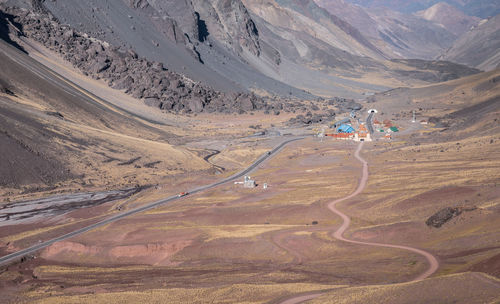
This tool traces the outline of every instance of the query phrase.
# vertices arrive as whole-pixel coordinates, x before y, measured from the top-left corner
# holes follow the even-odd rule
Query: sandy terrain
[[[405,281],[425,269],[425,261],[409,264],[412,260],[419,260],[418,256],[391,250],[346,246],[333,242],[328,233],[331,226],[341,222],[323,211],[334,189],[334,195],[345,195],[352,191],[357,179],[352,168],[358,165],[349,155],[355,146],[350,144],[330,145],[309,140],[305,146],[301,143],[293,144],[254,174],[258,183],[267,182],[270,186],[265,192],[260,188],[244,190],[237,185],[224,186],[203,195],[196,195],[172,204],[99,229],[66,242],[55,245],[42,252],[41,258],[26,262],[38,269],[39,262],[55,265],[62,262],[71,265],[77,256],[79,266],[70,266],[67,271],[55,273],[45,271],[37,275],[39,281],[49,288],[56,276],[64,276],[67,283],[77,279],[72,269],[78,269],[82,264],[106,266],[148,264],[136,271],[138,278],[143,271],[150,273],[154,269],[158,269],[158,279],[165,276],[160,273],[174,271],[180,273],[166,284],[180,286],[195,274],[210,273],[209,277],[200,280],[193,286],[222,286],[231,282],[251,282],[256,285],[263,284],[292,283],[298,280],[334,285],[343,285],[358,282],[379,282],[384,273],[395,273],[403,267],[405,271],[388,279]],[[289,230],[296,232],[284,236],[291,251],[275,245],[274,233]],[[387,265],[377,273],[359,273],[356,269],[373,267],[373,262]],[[117,285],[115,276],[94,277],[103,284]],[[136,279],[118,284],[122,290]],[[295,260],[295,251],[301,256],[301,261]],[[102,268],[106,273],[112,272],[114,268]],[[318,190],[313,193],[306,190],[312,187]],[[148,274],[154,282],[157,275]],[[75,290],[68,285],[64,290]],[[282,163],[288,163],[289,167],[283,167]],[[233,265],[241,265],[236,271]],[[327,178],[334,173],[335,179]],[[310,225],[316,220],[319,225]],[[225,274],[224,269],[233,269]],[[94,284],[89,281],[88,289]]]
[[[0,289],[8,302],[55,303],[107,303],[133,301],[184,303],[194,299],[200,303],[257,303],[280,302],[299,295],[303,301],[320,294],[314,303],[364,303],[368,302],[411,303],[415,295],[420,302],[459,301],[483,303],[498,301],[498,270],[499,256],[500,164],[497,102],[498,86],[495,81],[498,71],[436,86],[409,90],[403,89],[375,96],[375,103],[368,106],[379,109],[376,119],[391,118],[403,131],[392,140],[364,143],[362,156],[354,143],[309,137],[288,146],[252,173],[258,186],[248,190],[237,184],[226,184],[202,193],[190,195],[166,205],[113,223],[51,246],[34,256],[0,270]],[[4,254],[94,223],[106,217],[232,174],[250,163],[278,142],[278,136],[252,136],[258,123],[266,129],[282,123],[287,117],[260,114],[246,115],[194,116],[177,121],[178,125],[163,126],[132,117],[111,105],[105,105],[106,114],[95,118],[95,107],[104,106],[98,99],[72,98],[49,82],[42,83],[47,89],[37,96],[13,76],[13,84],[19,84],[16,96],[2,95],[2,109],[9,109],[47,127],[51,145],[73,151],[57,159],[76,175],[85,175],[81,180],[66,179],[55,183],[59,190],[118,188],[136,184],[152,186],[128,198],[71,211],[31,223],[4,226],[0,231],[0,253]],[[426,219],[446,207],[468,209],[437,228],[426,226]],[[428,125],[412,125],[408,120],[410,108],[420,106],[419,117],[449,114]],[[30,194],[15,187],[1,190],[13,197],[25,198]],[[441,262],[437,272],[430,256],[421,256],[428,251]],[[22,67],[2,61],[3,66],[21,72]],[[64,119],[47,114],[47,110],[60,112]],[[473,119],[459,111],[465,108],[472,111]],[[389,248],[365,244],[393,244]],[[358,189],[360,172],[370,179],[362,178]],[[56,156],[57,150],[44,152]]]
[[[403,282],[413,279],[427,269],[426,260],[403,251],[337,243],[329,234],[330,227],[339,227],[342,221],[324,212],[331,197],[343,197],[354,191],[360,167],[353,158],[355,145],[347,143],[320,142],[309,140],[291,145],[253,175],[259,183],[266,182],[271,186],[265,191],[260,188],[245,190],[236,185],[224,186],[203,195],[197,195],[114,224],[49,248],[37,259],[20,264],[34,272],[37,278],[11,288],[19,291],[31,284],[42,284],[24,295],[48,303],[81,301],[90,302],[89,291],[97,292],[98,301],[105,302],[129,296],[153,299],[164,296],[168,293],[174,303],[195,295],[203,303],[215,297],[215,302],[247,301],[257,303],[286,298],[292,294],[317,290],[331,290],[342,286],[370,285],[358,288],[344,288],[329,292],[316,301],[328,301],[329,297],[362,301],[366,295],[394,299],[392,303],[404,303],[403,297],[427,286],[440,286],[438,291],[428,294],[426,299],[435,299],[461,285],[464,292],[454,295],[456,299],[472,297],[478,302],[495,299],[495,279],[479,274],[446,276],[419,283],[372,286],[371,284]],[[390,156],[394,149],[381,153],[378,143],[367,145],[363,156],[370,160],[370,176],[367,189],[355,198],[339,204],[339,209],[353,217],[352,226],[346,233],[347,237],[370,242],[383,242],[429,248],[432,243],[420,241],[431,238],[425,234],[439,234],[456,237],[431,249],[440,256],[445,272],[463,271],[464,267],[451,269],[447,265],[454,259],[465,261],[483,260],[489,256],[487,250],[465,256],[450,244],[468,239],[465,228],[456,228],[460,220],[473,234],[472,226],[485,220],[457,219],[436,231],[423,227],[427,212],[418,211],[415,205],[411,213],[421,222],[413,224],[406,219],[408,207],[402,207],[406,199],[395,196],[398,192],[389,192],[391,183],[387,181],[387,165],[381,172],[378,158]],[[385,178],[386,190],[375,192],[388,203],[396,204],[390,208],[392,217],[374,201],[371,189],[381,176]],[[482,240],[490,244],[488,232],[481,230]],[[403,177],[395,172],[388,175],[397,180]],[[150,279],[146,282],[139,278],[147,273]],[[491,198],[485,197],[485,206],[491,205]],[[273,286],[271,290],[262,291],[263,286]],[[227,290],[222,294],[214,294],[215,290]],[[259,298],[255,298],[255,290],[261,290]],[[449,258],[443,259],[441,252],[446,252]],[[295,285],[300,281],[310,285]],[[53,296],[46,298],[47,291]],[[362,203],[368,199],[373,203]]]
[[[409,283],[389,285],[370,286],[340,289],[317,298],[307,303],[365,303],[369,302],[378,303],[457,303],[497,303],[500,299],[498,292],[500,285],[500,280],[480,273],[463,273],[461,274],[444,276],[427,280]]]

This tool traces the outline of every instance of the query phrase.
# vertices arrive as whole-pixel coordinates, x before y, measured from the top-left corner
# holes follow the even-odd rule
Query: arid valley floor
[[[0,303],[427,303],[500,303],[500,68],[436,84],[425,83],[381,92],[359,100],[358,119],[367,122],[368,109],[376,109],[373,120],[388,121],[399,129],[388,138],[376,127],[371,141],[336,140],[327,135],[335,130],[329,123],[350,116],[343,103],[333,103],[322,97],[303,100],[304,106],[276,113],[259,109],[237,113],[173,113],[150,107],[122,91],[109,87],[104,79],[95,79],[68,65],[58,53],[29,38],[20,37],[16,42],[24,52],[0,39],[0,259],[35,245],[41,247],[0,263]],[[243,177],[228,179],[247,168],[257,187],[244,188]],[[322,116],[321,121],[297,125],[298,114],[304,119]],[[329,111],[338,112],[337,117],[322,118]],[[51,241],[74,231],[78,234]],[[197,189],[221,181],[226,182],[202,189]]]
[[[396,119],[403,131],[391,141],[380,140],[364,144],[361,156],[368,162],[369,176],[366,188],[357,196],[340,203],[337,207],[353,219],[344,237],[355,240],[409,246],[427,250],[439,260],[439,269],[425,280],[406,284],[429,268],[425,257],[405,250],[350,244],[335,239],[332,235],[343,220],[327,209],[329,202],[346,196],[355,190],[361,175],[361,164],[354,158],[355,142],[316,138],[308,129],[289,129],[306,138],[289,144],[251,173],[259,185],[251,190],[230,182],[198,194],[189,195],[178,200],[54,244],[27,258],[3,268],[1,275],[2,294],[14,302],[63,303],[99,302],[118,303],[135,299],[161,303],[211,302],[220,303],[277,303],[298,294],[325,291],[314,303],[364,303],[368,298],[413,303],[414,295],[427,291],[418,300],[425,303],[439,302],[446,293],[448,302],[491,303],[498,301],[500,250],[498,215],[500,211],[499,172],[500,163],[498,126],[490,133],[476,134],[482,125],[498,118],[498,112],[487,112],[482,119],[461,124],[462,134],[450,135],[447,130],[430,125],[412,124],[407,117],[397,120],[396,113],[384,113],[385,117]],[[91,128],[96,140],[105,140],[110,147],[81,149],[82,159],[68,160],[82,165],[78,173],[87,175],[85,182],[102,189],[100,182],[121,180],[124,186],[143,180],[145,184],[155,184],[130,197],[92,207],[66,212],[42,221],[26,219],[3,225],[0,234],[3,253],[12,252],[58,236],[110,216],[223,178],[241,169],[282,141],[284,136],[249,136],[248,125],[258,122],[264,130],[282,123],[266,116],[227,116],[222,120],[200,115],[192,119],[196,127],[189,132],[185,122],[178,123],[185,128],[154,126],[154,131],[163,130],[201,135],[189,144],[173,147],[150,141],[142,133],[139,139],[130,128],[117,135],[103,127]],[[497,72],[472,81],[458,81],[447,85],[446,99],[455,101],[452,105],[438,103],[452,112],[474,91],[466,92],[471,83],[480,86],[499,77]],[[370,107],[387,108],[395,94],[410,95],[424,112],[437,111],[434,95],[425,96],[433,87],[383,96]],[[446,206],[468,209],[439,228],[427,227],[425,220]],[[51,119],[59,132],[86,122],[82,115],[73,118],[69,112],[61,112],[65,120],[44,116],[38,119]],[[163,175],[166,166],[176,166],[165,161],[164,155],[169,155],[167,159],[207,169],[194,171],[185,165],[183,174]],[[20,96],[3,95],[3,99],[24,110],[39,111]],[[143,157],[139,160],[121,165],[136,155],[112,151],[111,146],[133,151],[128,145],[133,145]],[[210,154],[198,146],[226,147],[204,163],[202,156]],[[492,94],[499,94],[489,90],[477,98],[478,104],[487,103]],[[229,130],[227,135],[210,134],[211,129]],[[68,193],[83,185],[65,184]],[[10,192],[21,199],[27,194]],[[162,162],[148,168],[144,163]],[[128,178],[124,178],[126,168],[131,168]],[[262,190],[263,182],[270,186]]]

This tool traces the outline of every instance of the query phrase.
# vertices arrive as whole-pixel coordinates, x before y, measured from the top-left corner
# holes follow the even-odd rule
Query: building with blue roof
[[[351,126],[346,124],[342,124],[342,126],[341,124],[339,128],[338,126],[337,132],[340,133],[354,133],[355,131],[353,127]]]

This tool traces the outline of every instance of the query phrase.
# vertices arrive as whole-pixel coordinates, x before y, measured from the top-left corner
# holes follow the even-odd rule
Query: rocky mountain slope
[[[25,35],[30,38],[61,54],[66,60],[78,68],[85,74],[97,79],[104,79],[111,87],[122,90],[138,99],[143,99],[146,104],[167,111],[180,112],[237,112],[242,113],[246,111],[259,110],[269,111],[278,109],[287,111],[291,110],[276,98],[261,98],[252,93],[244,92],[231,92],[227,93],[214,90],[210,87],[168,70],[161,62],[150,61],[140,57],[133,50],[123,51],[105,42],[90,37],[86,34],[75,31],[67,26],[62,25],[48,15],[30,12],[23,9],[5,9],[12,14],[10,18],[20,27],[12,30],[19,35]]]
[[[404,63],[397,67],[384,59],[395,57],[384,53],[382,48],[371,40],[366,38],[364,33],[340,18],[341,14],[333,14],[320,7],[312,0],[299,1],[295,0],[244,0],[244,4],[250,12],[259,30],[260,40],[274,46],[281,55],[281,63],[278,69],[274,70],[276,77],[291,85],[304,88],[316,94],[327,95],[337,91],[348,95],[348,90],[357,92],[359,97],[360,93],[377,91],[392,86],[411,85],[418,81],[425,80],[420,75],[422,71],[414,66],[409,66]],[[431,58],[442,51],[445,47],[438,47],[431,53],[428,49],[420,48],[428,53],[427,57]],[[448,37],[453,35],[433,23],[423,20],[424,24],[429,24],[439,32],[445,32]],[[404,78],[400,72],[404,70],[417,72],[411,73],[405,72]],[[447,39],[435,39],[441,44]],[[414,45],[422,45],[423,39]],[[450,45],[451,41],[445,46]]]
[[[319,84],[330,95],[348,96],[353,94],[349,84],[353,82],[355,87],[363,87],[363,83],[333,79],[333,83],[344,82],[340,85],[328,86],[321,84],[320,80],[326,76],[321,73],[311,73],[311,85],[304,85],[294,76],[302,74],[303,66],[290,66],[282,63],[282,55],[273,45],[259,38],[261,26],[257,26],[242,3],[222,1],[209,3],[192,1],[186,2],[182,0],[157,2],[153,1],[123,1],[119,0],[93,1],[90,5],[71,0],[63,2],[44,2],[37,5],[50,13],[63,25],[89,37],[107,43],[123,53],[132,48],[140,57],[146,58],[150,61],[162,63],[165,68],[183,75],[196,82],[200,81],[220,91],[233,91],[239,92],[249,90],[264,94],[287,96],[294,96],[307,99],[314,97],[301,89],[313,89]],[[31,4],[24,0],[6,0],[7,4],[15,4],[31,9]],[[383,90],[387,87],[365,85],[361,91]],[[345,33],[343,38],[350,38]],[[338,50],[338,54],[345,53]],[[344,60],[337,60],[340,64]]]
[[[280,60],[279,54],[269,46],[261,43],[258,31],[245,6],[239,1],[191,1],[177,0],[175,1],[143,1],[131,4],[131,8],[137,13],[148,19],[155,24],[159,31],[165,31],[164,19],[170,20],[176,30],[175,42],[182,42],[201,65],[213,71],[215,75],[221,75],[226,79],[230,79],[241,88],[253,90],[257,88],[281,95],[291,93],[303,97],[311,96],[262,75],[249,66],[247,61],[248,57],[259,61],[263,60],[272,65],[278,65]],[[169,33],[168,37],[172,39],[173,35]],[[179,35],[182,39],[177,38]]]
[[[135,97],[166,110],[199,112],[201,108],[208,111],[241,111],[241,106],[231,109],[235,96],[251,96],[248,92],[270,97],[267,107],[252,96],[254,106],[243,107],[273,110],[272,101],[295,97],[301,99],[312,99],[317,96],[359,98],[367,92],[383,91],[392,87],[418,85],[444,78],[421,76],[429,72],[401,61],[396,65],[386,59],[397,57],[432,59],[450,47],[456,36],[437,24],[418,17],[382,10],[378,14],[368,13],[367,29],[382,28],[369,35],[336,14],[320,7],[312,0],[272,0],[202,1],[172,0],[166,1],[144,0],[112,0],[83,2],[74,0],[53,1],[2,0],[9,5],[16,4],[32,10],[38,14],[49,14],[49,21],[43,21],[39,26],[27,13],[20,19],[30,37],[59,52],[74,65],[94,77],[103,79],[114,87],[127,90]],[[80,53],[93,42],[102,44],[91,55]],[[122,70],[130,58],[136,61],[129,70]],[[183,84],[175,88],[174,84],[179,78]],[[460,76],[453,65],[453,75]],[[74,47],[78,56],[70,55]],[[471,72],[464,68],[465,75]],[[168,83],[161,78],[169,78]]]
[[[476,16],[482,18],[490,17],[500,13],[500,4],[498,1],[484,0],[414,0],[410,1],[402,0],[345,0],[348,2],[370,8],[383,7],[389,8],[406,13],[412,13],[426,9],[431,6],[440,2],[444,2],[454,6],[470,16]]]
[[[319,5],[327,10],[332,14],[340,16],[362,33],[370,42],[381,50],[390,58],[408,58],[431,59],[450,47],[458,35],[439,24],[414,15],[407,14],[396,11],[392,8],[377,7],[368,9],[357,5],[354,5],[344,0],[315,0]]]
[[[350,3],[356,1],[338,0],[315,0],[318,4],[333,14],[339,15],[355,27],[375,45],[390,57],[395,58],[417,58],[446,60],[485,70],[490,70],[498,65],[498,18],[494,17],[484,24],[485,20],[472,16],[468,16],[455,6],[444,2],[440,2],[426,9],[409,14],[393,11],[397,7],[385,8],[388,3],[381,1],[361,1],[355,2],[367,6],[367,7]]]
[[[429,142],[442,142],[460,140],[467,138],[475,140],[480,136],[494,136],[495,140],[500,131],[500,126],[497,122],[500,118],[500,69],[496,69],[489,72],[485,72],[446,82],[415,88],[399,88],[387,92],[375,94],[372,98],[372,106],[382,111],[390,111],[411,117],[408,108],[419,109],[415,112],[418,118],[426,120],[439,130],[434,129],[431,133],[416,134],[412,137]],[[406,99],[406,103],[400,102]]]
[[[345,41],[344,44],[338,45],[333,45],[347,51],[352,54],[370,57],[370,58],[379,59],[384,58],[383,54],[373,45],[368,41],[362,33],[350,24],[336,15],[331,13],[317,5],[314,1],[294,0],[277,0],[276,2],[283,8],[292,10],[327,27],[332,33],[336,35],[338,40]],[[340,39],[338,38],[344,36],[347,34],[348,37]],[[354,41],[357,44],[353,44]]]
[[[104,41],[122,50],[133,49],[141,57],[163,63],[165,67],[196,81],[201,81],[218,90],[228,92],[252,90],[258,88],[277,95],[293,95],[303,98],[311,98],[311,95],[263,75],[251,67],[239,56],[224,46],[224,42],[215,39],[215,33],[204,33],[202,27],[210,24],[202,11],[197,12],[192,1],[177,0],[173,1],[133,1],[111,0],[99,1],[95,0],[83,2],[74,0],[66,1],[45,1],[39,5],[52,14],[59,22],[99,40]],[[31,8],[31,1],[23,0],[6,0],[6,4]],[[237,43],[232,42],[233,45],[238,45],[246,39],[250,41],[254,38],[237,34]],[[202,33],[205,38],[202,42],[198,33]],[[214,16],[216,20],[221,20],[221,16]],[[236,27],[236,22],[227,27]],[[232,6],[234,10],[240,6]]]
[[[479,68],[479,69],[488,71],[499,67],[500,63],[500,14],[484,22],[465,34],[453,44],[454,45],[438,58],[444,60],[448,60]]]
[[[0,190],[2,198],[17,193],[27,193],[71,187],[105,187],[111,184],[116,187],[148,183],[145,179],[123,179],[123,170],[140,170],[152,173],[161,167],[162,175],[174,171],[167,169],[176,167],[181,163],[187,168],[192,165],[207,169],[206,161],[185,149],[171,146],[168,142],[178,137],[158,124],[147,123],[138,115],[127,113],[79,89],[52,73],[22,52],[0,39],[0,132]],[[144,165],[161,159],[153,169]],[[131,159],[135,161],[127,163]]]

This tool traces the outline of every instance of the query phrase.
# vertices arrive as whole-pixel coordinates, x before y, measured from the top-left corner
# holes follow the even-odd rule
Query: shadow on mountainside
[[[0,38],[16,48],[27,54],[27,53],[22,46],[21,46],[10,38],[9,34],[12,26],[17,28],[18,29],[22,30],[22,25],[14,21],[14,16],[6,13],[4,12],[0,9]],[[23,32],[21,31],[16,34]]]

